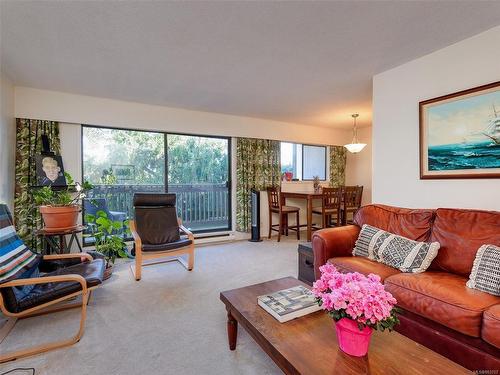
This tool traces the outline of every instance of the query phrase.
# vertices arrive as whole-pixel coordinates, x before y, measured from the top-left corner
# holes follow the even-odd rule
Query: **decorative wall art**
[[[57,155],[45,155],[36,155],[35,159],[36,163],[36,171],[38,186],[65,186],[67,185],[64,173],[63,165],[61,156]]]
[[[486,85],[424,101],[419,103],[420,137],[420,179],[465,178],[500,178],[500,81]]]

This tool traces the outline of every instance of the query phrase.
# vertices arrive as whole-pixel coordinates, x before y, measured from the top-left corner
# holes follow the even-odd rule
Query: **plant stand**
[[[55,253],[60,254],[69,253],[74,242],[76,243],[79,250],[81,253],[83,251],[82,246],[78,237],[77,234],[82,232],[86,230],[86,226],[78,225],[77,227],[70,229],[58,231],[50,231],[44,228],[37,231],[36,234],[42,238],[43,252],[44,254],[48,254]],[[66,236],[70,236],[69,242],[66,241]]]

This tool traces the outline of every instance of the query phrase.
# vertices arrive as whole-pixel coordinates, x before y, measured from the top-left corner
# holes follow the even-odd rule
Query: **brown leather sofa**
[[[500,245],[500,212],[441,208],[435,210],[425,209],[409,209],[378,205],[367,205],[356,212],[353,225],[325,229],[315,232],[312,239],[314,258],[315,278],[320,278],[319,267],[327,262],[334,264],[340,272],[376,273],[381,277],[386,289],[394,295],[402,312],[400,319],[401,323],[395,330],[472,370],[500,370],[500,297],[465,287],[478,249],[483,244]],[[351,255],[362,224],[368,224],[419,241],[438,241],[441,245],[438,255],[426,272],[419,274],[403,273],[398,270],[366,258]]]

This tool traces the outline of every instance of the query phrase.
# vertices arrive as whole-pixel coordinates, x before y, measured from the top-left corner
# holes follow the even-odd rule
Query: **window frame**
[[[233,216],[232,209],[233,205],[232,188],[232,137],[226,136],[195,134],[176,132],[144,129],[129,127],[118,127],[87,124],[82,123],[80,126],[80,155],[81,181],[84,180],[83,136],[84,128],[91,128],[106,129],[122,131],[133,131],[151,133],[162,134],[164,138],[164,192],[168,194],[168,135],[175,135],[222,139],[227,141],[228,153],[228,174],[226,186],[228,190],[228,223],[227,227],[222,228],[198,230],[193,231],[194,234],[201,234],[233,231]],[[95,242],[82,243],[83,247],[94,246]],[[82,206],[82,221],[85,213]],[[125,240],[131,240],[131,237]]]
[[[306,144],[302,144],[302,177],[301,181],[314,181],[314,179],[304,179],[304,160],[305,162],[304,153],[304,146],[317,147],[323,148],[324,150],[324,174],[325,178],[324,179],[320,179],[320,181],[327,181],[327,146],[323,145]]]
[[[328,181],[328,146],[326,145],[309,144],[303,143],[294,142],[286,141],[280,141],[280,161],[281,159],[281,143],[286,143],[298,145],[301,145],[301,173],[300,180],[290,182],[312,181],[315,179],[304,179],[304,146],[320,147],[324,149],[324,174],[325,178],[319,180],[323,182]],[[280,169],[281,174],[282,173]]]

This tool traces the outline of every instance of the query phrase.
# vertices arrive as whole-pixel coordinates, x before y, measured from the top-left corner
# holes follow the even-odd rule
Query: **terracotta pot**
[[[113,264],[109,263],[106,263],[106,267],[104,273],[103,280],[107,280],[108,279],[112,276],[113,270]]]
[[[39,208],[45,225],[45,229],[49,231],[57,231],[71,229],[75,228],[77,226],[78,216],[81,208],[77,205],[72,205],[70,206],[40,206]]]
[[[340,348],[344,352],[350,355],[360,357],[366,355],[368,352],[371,336],[373,329],[370,327],[364,327],[363,330],[359,330],[356,322],[347,318],[343,318],[336,322],[335,323],[335,327]]]

